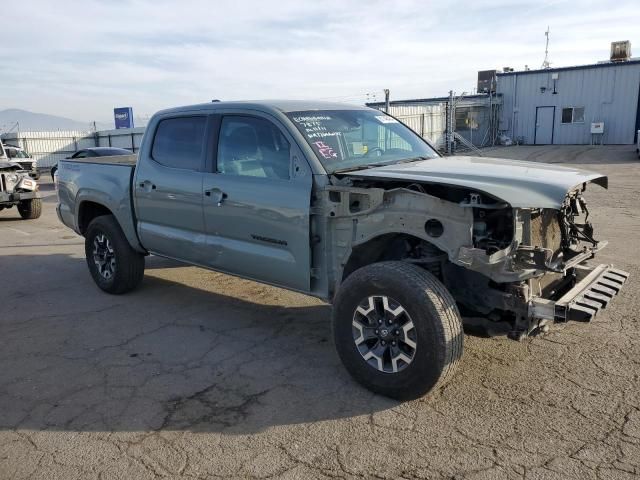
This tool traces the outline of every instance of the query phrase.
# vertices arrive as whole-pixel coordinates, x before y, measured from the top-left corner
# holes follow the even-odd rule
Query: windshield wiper
[[[344,173],[378,167],[398,164],[415,162],[416,161],[427,160],[431,159],[428,157],[420,156],[418,157],[413,157],[405,159],[397,160],[386,162],[372,163],[337,169],[332,172],[334,174]]]
[[[432,158],[423,156],[418,156],[416,157],[412,157],[407,159],[403,159],[395,162],[391,162],[387,164],[409,163],[413,162],[418,161],[428,160]]]
[[[370,168],[375,165],[373,164],[367,164],[363,165],[360,165],[348,167],[340,168],[342,169],[337,169],[332,172],[334,174],[344,173],[354,171],[366,169]]]

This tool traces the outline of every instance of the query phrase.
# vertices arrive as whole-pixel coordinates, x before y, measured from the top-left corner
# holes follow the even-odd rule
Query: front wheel
[[[92,220],[87,229],[85,237],[85,254],[89,270],[96,284],[104,291],[111,294],[122,294],[134,290],[141,282],[143,278],[145,265],[144,255],[134,250],[130,245],[115,218],[111,215],[103,215]]]
[[[335,344],[339,355],[349,373],[360,383],[374,392],[400,400],[415,399],[442,385],[451,378],[463,352],[463,335],[461,318],[453,298],[440,281],[429,272],[415,265],[402,262],[382,262],[363,267],[351,274],[340,287],[334,303],[333,314],[333,327]]]
[[[40,198],[32,198],[34,199],[25,200],[21,201],[17,206],[20,216],[24,219],[36,219],[41,216],[42,208],[42,202]]]

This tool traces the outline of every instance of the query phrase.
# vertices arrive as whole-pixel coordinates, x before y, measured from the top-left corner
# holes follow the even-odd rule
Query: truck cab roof
[[[170,113],[178,113],[186,111],[213,111],[233,108],[255,110],[270,113],[278,112],[283,113],[302,111],[345,110],[369,110],[369,107],[333,102],[310,100],[257,100],[253,101],[215,101],[207,103],[184,106],[162,110],[156,113],[159,115]]]

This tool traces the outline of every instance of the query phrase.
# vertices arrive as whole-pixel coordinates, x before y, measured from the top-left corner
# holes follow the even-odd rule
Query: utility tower
[[[545,33],[546,38],[545,55],[544,59],[542,63],[542,69],[546,69],[550,68],[551,63],[548,58],[548,55],[549,37],[550,32],[549,25]]]

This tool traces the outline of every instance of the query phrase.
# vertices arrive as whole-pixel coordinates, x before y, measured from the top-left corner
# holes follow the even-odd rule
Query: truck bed
[[[137,237],[133,200],[132,183],[134,178],[137,159],[136,155],[110,156],[60,160],[58,166],[58,214],[60,219],[65,225],[82,234],[87,225],[75,222],[82,219],[81,211],[84,205],[98,204],[110,211],[115,217],[131,245],[141,250]]]

